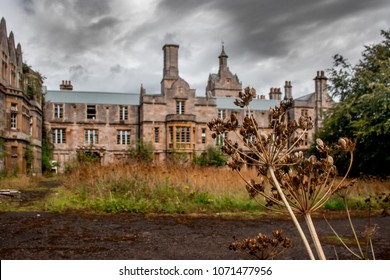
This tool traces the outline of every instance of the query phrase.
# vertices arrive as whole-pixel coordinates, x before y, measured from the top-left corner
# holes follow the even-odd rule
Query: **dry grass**
[[[25,176],[22,176],[18,177],[11,177],[1,178],[0,181],[0,189],[13,189],[22,190],[30,188],[36,186],[38,178],[34,178]]]
[[[148,182],[150,186],[156,186],[162,184],[173,186],[182,186],[187,187],[195,191],[203,192],[207,192],[214,195],[223,194],[223,195],[230,194],[235,195],[239,193],[246,193],[244,183],[238,175],[227,168],[219,168],[191,166],[169,165],[156,165],[134,164],[127,165],[107,166],[96,166],[76,168],[71,174],[65,175],[66,179],[64,181],[67,188],[72,189],[72,186],[77,186],[80,182],[84,182],[88,185],[92,187],[98,182],[104,182],[110,180],[119,181],[125,178],[133,178],[141,181]],[[245,170],[251,176],[256,176],[255,170]]]

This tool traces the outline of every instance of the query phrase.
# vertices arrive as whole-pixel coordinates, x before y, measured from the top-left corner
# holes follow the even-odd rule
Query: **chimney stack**
[[[72,85],[70,80],[62,80],[62,83],[60,85],[60,90],[67,90],[72,91],[73,89],[73,85]]]

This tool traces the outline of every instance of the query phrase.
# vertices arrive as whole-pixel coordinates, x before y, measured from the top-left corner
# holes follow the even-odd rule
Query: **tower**
[[[314,78],[315,82],[315,90],[314,97],[315,95],[314,113],[315,129],[315,133],[318,133],[320,127],[321,128],[322,127],[323,115],[325,107],[324,109],[324,104],[326,101],[325,99],[327,95],[327,78],[324,73],[324,71],[317,71],[317,76]]]

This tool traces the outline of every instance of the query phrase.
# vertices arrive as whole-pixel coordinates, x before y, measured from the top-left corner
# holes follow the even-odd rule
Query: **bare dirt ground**
[[[285,236],[291,238],[294,245],[281,255],[277,259],[308,259],[307,255],[292,223],[289,219],[281,217],[264,216],[256,218],[208,216],[170,215],[94,214],[73,212],[67,213],[23,212],[2,212],[0,216],[0,259],[81,259],[85,260],[102,259],[108,260],[115,259],[201,259],[209,260],[226,259],[253,259],[250,255],[241,251],[233,251],[228,248],[234,237],[239,240],[248,237],[254,237],[260,232],[270,235],[274,229],[282,229]],[[373,239],[373,243],[377,259],[390,259],[390,216],[384,217],[377,213],[372,214],[368,219],[368,213],[354,213],[353,221],[359,236],[363,236],[366,226],[375,224],[379,228]],[[355,259],[335,238],[331,230],[320,214],[314,221],[324,247],[325,253],[328,259]],[[345,213],[335,212],[327,212],[326,216],[339,235],[352,239],[352,233],[349,227]],[[23,203],[42,198],[43,193],[22,193]],[[353,251],[357,251],[357,247],[352,246]]]

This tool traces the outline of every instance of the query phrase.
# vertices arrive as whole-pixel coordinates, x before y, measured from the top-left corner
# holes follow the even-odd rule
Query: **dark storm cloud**
[[[232,0],[196,1],[162,0],[158,6],[173,17],[184,16],[208,5],[208,9],[222,12],[221,20],[228,19],[231,25],[224,28],[232,30],[230,39],[233,48],[240,49],[240,53],[245,54],[250,56],[254,54],[266,57],[273,57],[287,54],[293,45],[299,44],[302,39],[309,34],[316,31],[316,29],[320,31],[321,27],[344,19],[349,16],[360,16],[374,8],[377,9],[378,5],[388,5],[386,0],[361,1],[351,0],[322,0],[318,1],[306,0],[293,0],[289,1],[281,0],[244,0],[240,1]],[[362,16],[363,23],[366,19]],[[219,31],[223,34],[223,29]]]
[[[22,46],[26,53],[25,57],[31,61],[36,68],[44,68],[48,77],[45,83],[52,83],[57,87],[58,81],[70,75],[79,82],[77,86],[86,89],[99,87],[109,90],[114,86],[119,91],[133,88],[138,91],[140,82],[153,93],[159,92],[163,63],[162,46],[167,43],[179,44],[179,62],[180,74],[199,95],[203,93],[207,82],[208,74],[218,72],[218,58],[223,40],[229,59],[229,66],[232,72],[237,74],[244,86],[248,84],[267,92],[270,87],[282,87],[286,78],[294,81],[294,91],[299,88],[312,90],[312,78],[316,71],[331,67],[331,56],[338,52],[349,58],[359,56],[364,44],[377,42],[380,29],[389,28],[389,0],[358,1],[354,0],[162,0],[2,0],[2,10],[9,11],[4,16],[20,22],[21,30],[16,34],[18,38],[25,38]],[[115,83],[103,81],[108,75]],[[301,83],[309,81],[309,85]]]
[[[35,44],[45,44],[54,48],[53,51],[60,51],[63,57],[82,54],[106,43],[110,40],[110,36],[114,36],[115,32],[111,31],[120,21],[111,15],[111,9],[109,5],[110,1],[92,0],[48,0],[44,2],[35,3],[35,10],[40,13],[43,17],[34,21],[35,27],[41,31],[36,33]]]
[[[35,12],[33,0],[19,0],[18,3],[19,1],[22,7],[23,11],[30,15],[34,14]]]

